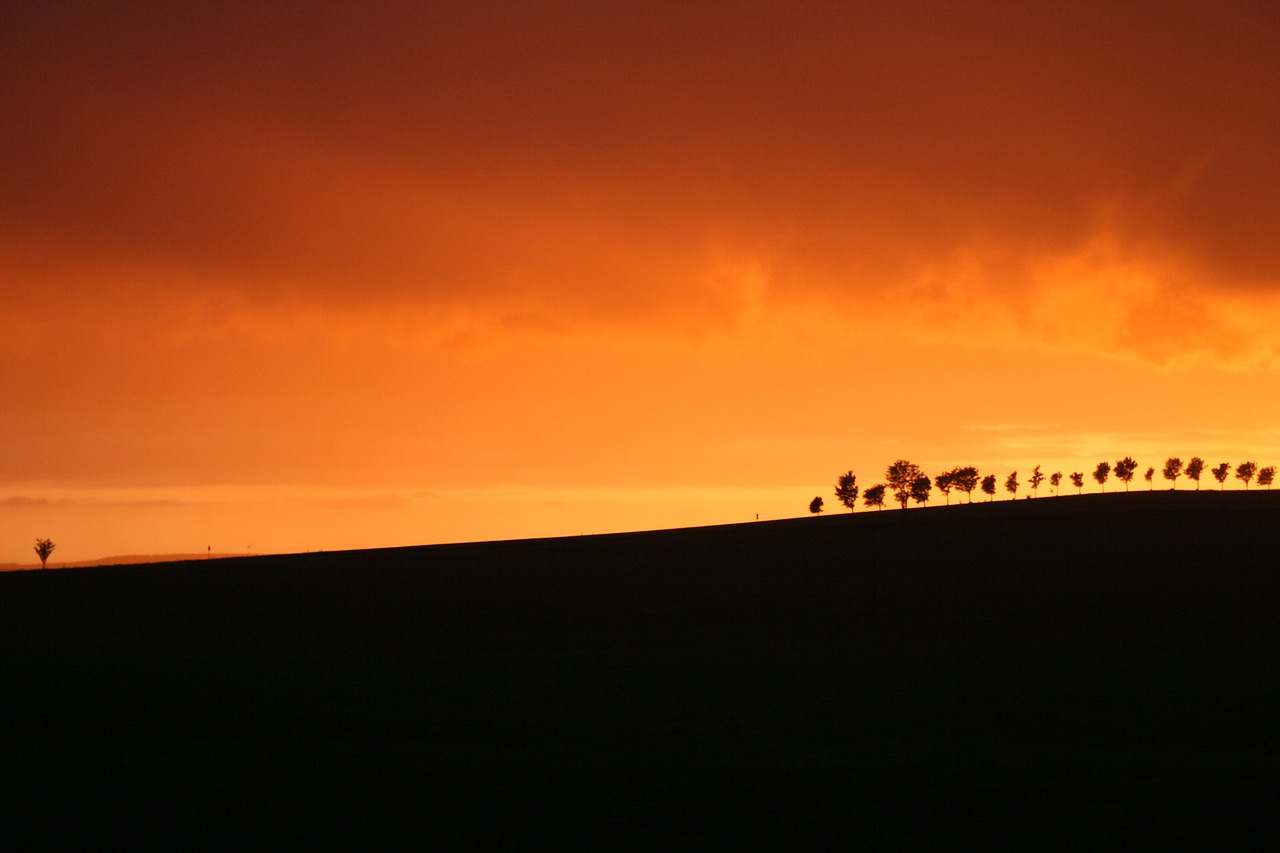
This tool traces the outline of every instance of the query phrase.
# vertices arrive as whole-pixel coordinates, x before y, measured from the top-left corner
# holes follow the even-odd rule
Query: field
[[[1240,846],[1278,835],[1270,791],[1278,769],[1276,688],[1280,683],[1280,570],[1276,549],[1280,493],[1120,493],[877,512],[648,533],[0,574],[0,676],[7,819],[2,833],[13,842],[229,848],[378,847],[425,840],[444,846],[526,847],[537,842],[641,849],[867,841],[880,846],[974,846],[998,839],[1058,848],[1132,844]]]

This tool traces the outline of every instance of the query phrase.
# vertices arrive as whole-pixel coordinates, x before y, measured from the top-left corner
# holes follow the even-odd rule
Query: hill
[[[998,839],[1063,847],[1141,842],[1241,844],[1275,835],[1269,789],[1277,767],[1274,728],[1280,594],[1274,539],[1280,493],[1157,492],[1001,502],[630,534],[15,573],[0,576],[0,649],[6,766],[18,786],[13,837],[173,846],[381,847],[412,839],[456,846],[527,846],[531,841],[632,847],[841,843],[976,845]]]

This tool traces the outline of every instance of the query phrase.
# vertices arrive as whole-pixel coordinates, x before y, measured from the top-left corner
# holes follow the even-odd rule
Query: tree
[[[1070,478],[1073,484],[1077,489],[1079,495],[1083,487],[1083,472],[1074,472],[1070,474]]]
[[[1267,466],[1258,470],[1257,482],[1259,486],[1263,487],[1270,488],[1274,480],[1276,472],[1276,466]]]
[[[1098,464],[1093,473],[1093,478],[1102,487],[1102,491],[1105,492],[1105,483],[1108,478],[1111,471],[1111,467],[1109,462],[1103,461]]]
[[[1176,480],[1182,474],[1183,463],[1181,459],[1177,457],[1170,457],[1166,462],[1163,469],[1162,476],[1173,483],[1173,488],[1176,489]]]
[[[823,509],[823,498],[819,496],[815,496],[809,505],[809,511],[816,515],[821,513]]]
[[[1129,490],[1129,485],[1135,474],[1138,463],[1130,457],[1126,456],[1121,460],[1117,461],[1113,469],[1116,477],[1124,483],[1126,492]]]
[[[37,538],[34,550],[40,560],[42,569],[47,568],[47,560],[56,547],[56,545],[52,540],[45,538]]]
[[[1155,471],[1154,467],[1148,467],[1144,475],[1144,479],[1148,482],[1149,490],[1151,490]]]
[[[882,510],[885,502],[886,488],[885,484],[878,484],[865,490],[863,494],[864,504],[868,507],[876,507]]]
[[[997,477],[993,474],[989,474],[982,479],[981,484],[981,491],[988,496],[989,501],[993,498],[996,493],[996,483]]]
[[[1054,490],[1054,497],[1058,496],[1059,491],[1059,487],[1063,477],[1062,472],[1058,471],[1050,475],[1049,480],[1051,486]]]
[[[1220,483],[1220,491],[1231,469],[1229,463],[1223,462],[1217,467],[1211,470],[1211,472],[1217,482]]]
[[[1247,461],[1237,466],[1235,476],[1244,482],[1247,491],[1251,481],[1257,471],[1257,466],[1255,462],[1251,461]]]
[[[895,499],[900,503],[902,508],[905,509],[914,483],[925,474],[920,467],[906,460],[897,460],[889,466],[886,472],[886,477],[889,487],[893,489]]]
[[[1016,495],[1019,484],[1016,471],[1009,474],[1005,481],[1004,486],[1007,491],[1011,494],[1012,498],[1016,498]]]
[[[856,477],[851,470],[839,476],[835,489],[835,495],[840,503],[851,511],[855,510],[859,490],[856,484]]]
[[[979,473],[977,468],[973,466],[964,466],[952,470],[951,477],[953,482],[957,488],[966,493],[969,503],[972,500],[971,493],[979,484]]]
[[[912,485],[910,494],[912,499],[918,504],[926,504],[929,500],[932,487],[932,480],[927,476],[922,475],[915,480]]]
[[[938,474],[934,480],[933,485],[945,495],[947,505],[949,505],[949,492],[956,484],[954,478],[954,471],[946,471]]]
[[[1196,482],[1196,490],[1199,490],[1201,476],[1205,466],[1204,460],[1199,457],[1193,456],[1186,465],[1184,472],[1188,478]]]
[[[1029,483],[1031,486],[1036,497],[1038,497],[1038,486],[1044,481],[1045,477],[1041,472],[1041,465],[1034,466],[1033,472],[1029,479]]]

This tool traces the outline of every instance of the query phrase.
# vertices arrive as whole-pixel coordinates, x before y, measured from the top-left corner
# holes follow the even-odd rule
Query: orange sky
[[[37,535],[59,542],[53,563],[119,553],[297,551],[694,524],[799,515],[849,467],[869,486],[900,456],[938,468],[1082,470],[1126,454],[1158,467],[1167,455],[1279,462],[1280,110],[1280,10],[1272,3],[748,3],[150,3],[76,4],[9,1],[0,10],[0,262],[4,330],[0,337],[0,562],[30,562]]]

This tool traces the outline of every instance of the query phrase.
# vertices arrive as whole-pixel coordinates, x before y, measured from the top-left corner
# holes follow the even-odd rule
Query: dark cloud
[[[1280,277],[1280,253],[1267,231],[1280,213],[1280,131],[1272,97],[1280,83],[1280,11],[1266,3],[895,4],[893,8],[769,3],[679,4],[71,4],[10,3],[0,20],[5,40],[0,245],[10,266],[54,289],[141,298],[142,279],[179,290],[226,281],[257,300],[298,293],[332,303],[392,297],[442,304],[509,303],[563,313],[626,315],[707,303],[708,247],[765,262],[775,291],[875,292],[948,266],[957,252],[991,251],[984,263],[1007,271],[987,289],[993,298],[1019,287],[1019,269],[1047,255],[1073,253],[1101,232],[1138,251],[1176,254],[1202,273],[1181,285],[1199,290],[1273,288]]]

